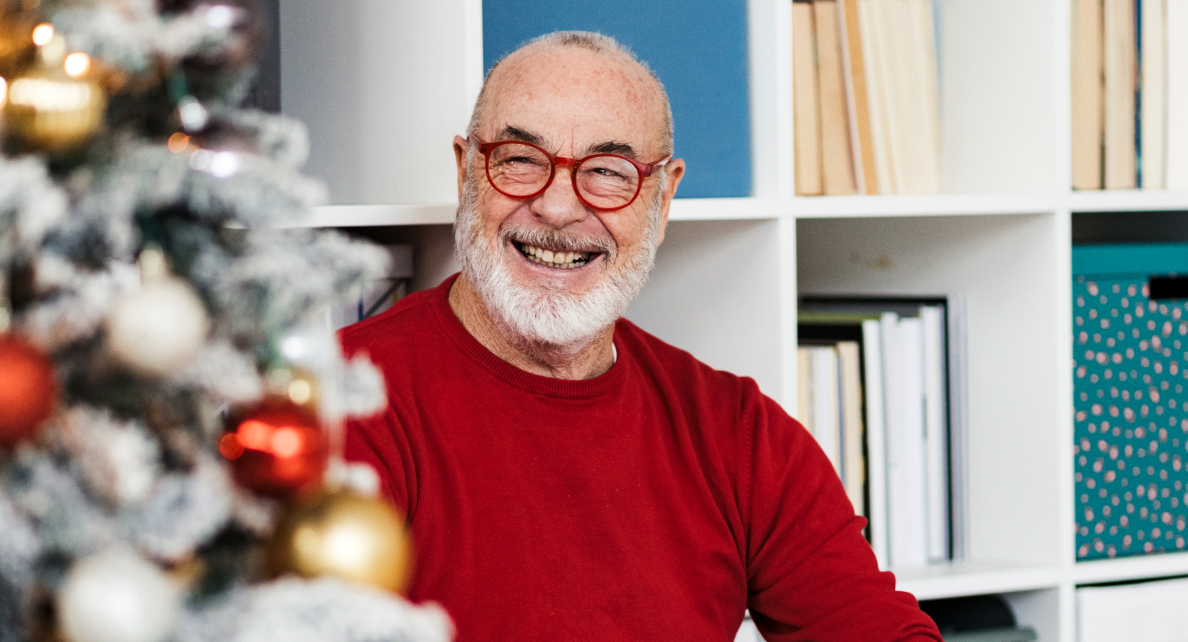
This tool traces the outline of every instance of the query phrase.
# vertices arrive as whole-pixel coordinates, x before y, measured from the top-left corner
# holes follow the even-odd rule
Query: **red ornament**
[[[219,441],[219,451],[231,464],[234,477],[239,484],[265,496],[283,498],[319,484],[327,467],[328,455],[328,440],[317,419],[311,412],[287,401],[264,404],[253,410],[239,420],[234,431],[226,433]]]
[[[10,447],[19,441],[33,436],[42,423],[51,416],[55,408],[57,399],[57,384],[53,363],[38,349],[26,342],[11,335],[0,335],[0,447]]]

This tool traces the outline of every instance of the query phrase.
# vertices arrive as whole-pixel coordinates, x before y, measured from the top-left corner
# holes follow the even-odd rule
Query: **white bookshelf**
[[[967,560],[920,569],[896,569],[900,587],[923,599],[994,593],[1007,596],[1021,622],[1035,626],[1044,642],[1074,642],[1076,585],[1188,574],[1188,553],[1075,563],[1072,442],[1071,227],[1076,212],[1188,211],[1188,192],[1074,192],[1070,190],[1069,0],[938,0],[942,130],[943,194],[915,196],[794,198],[792,186],[790,0],[748,0],[754,198],[676,200],[654,277],[627,315],[645,328],[714,365],[756,378],[762,389],[795,413],[796,300],[800,293],[959,294],[965,299],[968,342],[968,425],[964,448]],[[430,287],[455,270],[451,250],[456,178],[451,140],[464,131],[482,76],[481,1],[293,0],[282,5],[282,107],[308,124],[314,149],[308,170],[328,181],[334,204],[316,209],[308,226],[376,228],[417,248],[415,288]]]

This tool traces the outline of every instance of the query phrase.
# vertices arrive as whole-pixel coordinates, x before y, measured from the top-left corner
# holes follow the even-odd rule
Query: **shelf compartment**
[[[1067,502],[1057,463],[1069,451],[1059,424],[1068,413],[1061,404],[1060,379],[1067,376],[1066,362],[1060,359],[1065,319],[1060,302],[1068,298],[1068,283],[1060,277],[1056,259],[1060,218],[1053,213],[1037,215],[806,219],[797,220],[797,278],[800,294],[885,295],[960,295],[964,302],[966,429],[953,435],[958,486],[957,499],[965,514],[955,526],[970,559],[1008,559],[1056,565],[1063,559],[1062,539],[1069,531],[1060,508]]]

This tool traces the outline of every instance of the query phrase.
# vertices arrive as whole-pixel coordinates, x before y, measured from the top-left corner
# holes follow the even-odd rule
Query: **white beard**
[[[489,240],[484,237],[477,206],[477,189],[473,181],[467,180],[463,187],[455,227],[455,253],[464,274],[480,295],[491,317],[512,344],[522,349],[541,348],[574,352],[589,344],[597,335],[617,320],[644,285],[652,268],[659,241],[658,233],[661,216],[662,188],[649,206],[649,223],[639,250],[620,267],[612,267],[618,253],[617,247],[609,241],[542,227],[511,227],[502,229],[496,239]],[[603,277],[591,291],[580,295],[566,292],[560,281],[543,280],[537,287],[523,287],[514,280],[507,262],[506,247],[510,239],[534,245],[574,251],[595,248],[604,253]]]

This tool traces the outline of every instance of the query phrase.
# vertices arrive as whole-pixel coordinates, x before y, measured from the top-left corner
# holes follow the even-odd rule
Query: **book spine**
[[[839,37],[838,0],[814,0],[813,7],[816,31],[821,127],[823,190],[824,195],[849,195],[855,192],[854,164],[852,159],[843,71],[841,42]]]
[[[1104,7],[1105,139],[1105,188],[1110,189],[1134,189],[1137,183],[1137,159],[1135,119],[1136,115],[1135,98],[1137,75],[1137,51],[1135,15],[1135,0],[1105,0]]]
[[[842,341],[837,344],[841,374],[842,421],[843,475],[844,486],[857,514],[862,515],[867,514],[864,499],[864,488],[866,480],[866,463],[863,455],[864,425],[862,415],[863,397],[860,349],[858,342]]]
[[[948,486],[949,482],[948,449],[949,424],[946,411],[947,404],[945,331],[942,308],[935,306],[922,306],[920,312],[922,331],[924,411],[928,541],[928,561],[943,561],[950,558],[949,534]]]
[[[895,179],[891,153],[890,129],[887,84],[890,77],[886,67],[889,62],[885,53],[879,24],[882,3],[877,0],[859,0],[859,23],[864,57],[870,109],[871,136],[878,194],[895,194]]]
[[[871,127],[871,113],[867,85],[865,60],[859,18],[858,0],[841,0],[838,5],[841,26],[839,30],[842,40],[843,59],[848,115],[850,123],[852,154],[854,160],[857,191],[864,194],[877,194],[878,190]]]
[[[823,193],[821,150],[821,126],[818,71],[814,30],[813,5],[811,1],[795,1],[792,6],[793,83],[795,191],[796,195],[819,195]]]
[[[841,429],[839,413],[840,403],[838,384],[838,354],[836,348],[832,346],[812,347],[812,392],[813,414],[813,433],[817,441],[840,477],[841,463]]]
[[[862,322],[863,344],[863,362],[865,385],[865,401],[868,516],[870,527],[870,540],[880,569],[890,569],[888,504],[886,486],[886,464],[885,405],[884,326],[894,324],[895,314],[889,314],[879,321],[871,320]]]
[[[1141,111],[1140,123],[1141,131],[1141,188],[1146,189],[1162,189],[1166,186],[1165,171],[1167,132],[1166,108],[1167,100],[1166,91],[1167,87],[1166,66],[1167,61],[1166,14],[1166,0],[1142,0],[1141,19],[1141,64],[1140,99]]]
[[[919,318],[901,318],[893,332],[895,343],[884,354],[893,355],[886,368],[888,412],[887,437],[888,467],[888,490],[891,536],[891,562],[896,567],[921,567],[928,563],[928,539],[925,470],[922,328]]]
[[[800,347],[797,351],[798,378],[797,383],[798,400],[797,415],[798,420],[811,435],[813,433],[812,370],[812,353],[810,348]]]
[[[915,126],[911,139],[916,149],[915,157],[918,163],[914,193],[936,193],[940,191],[940,145],[937,66],[932,0],[909,0],[910,23],[911,27],[910,44],[912,48],[913,94],[913,109]]]
[[[1188,114],[1188,0],[1167,0],[1166,11],[1167,49],[1167,117],[1166,184],[1167,189],[1188,189],[1188,118],[1170,116]]]
[[[1074,189],[1086,190],[1101,189],[1103,185],[1102,142],[1104,123],[1103,50],[1103,0],[1073,0],[1072,59],[1072,185]]]

